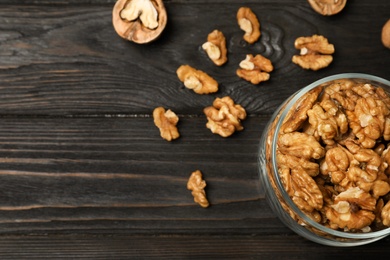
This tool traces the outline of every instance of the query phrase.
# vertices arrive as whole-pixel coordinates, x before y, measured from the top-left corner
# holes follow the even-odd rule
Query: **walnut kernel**
[[[222,32],[217,30],[215,30],[209,34],[207,40],[202,46],[202,47],[206,52],[209,57],[213,62],[215,65],[220,66],[227,62],[227,55],[226,40]]]
[[[239,77],[244,79],[254,84],[259,84],[260,82],[269,80],[270,76],[269,72],[273,71],[273,66],[270,60],[264,57],[259,54],[255,56],[248,54],[245,60],[241,61],[239,65],[241,67],[235,72]]]
[[[318,70],[327,67],[333,60],[332,54],[333,54],[335,50],[333,44],[330,44],[326,38],[320,35],[314,35],[309,37],[301,37],[297,38],[294,44],[296,49],[300,49],[300,55],[293,55],[292,61],[300,66],[305,69]]]
[[[153,114],[154,121],[155,125],[159,128],[161,137],[166,140],[169,141],[179,138],[180,135],[176,126],[179,120],[178,116],[172,111],[171,110],[167,110],[167,111],[162,107],[158,107],[154,109]]]
[[[112,16],[113,16],[112,20],[114,28],[118,35],[125,39],[133,42],[142,44],[150,42],[158,38],[166,26],[167,20],[167,14],[162,0],[118,0],[113,9]]]
[[[221,98],[216,98],[213,103],[213,106],[208,107],[204,109],[204,112],[207,117],[208,121],[206,125],[212,132],[218,134],[223,137],[227,137],[231,135],[236,131],[240,131],[244,129],[240,122],[246,118],[246,111],[241,105],[235,104],[233,100],[228,96]]]
[[[311,6],[316,12],[325,16],[328,16],[336,14],[343,10],[346,4],[347,0],[308,0],[308,1]]]
[[[319,222],[331,228],[351,232],[369,232],[374,229],[381,229],[385,226],[390,226],[390,205],[389,201],[390,191],[390,145],[388,133],[390,118],[390,110],[389,95],[380,87],[352,79],[341,79],[315,87],[297,100],[288,112],[278,135],[276,158],[278,165],[278,173],[287,193],[295,204],[306,214],[310,217],[319,218]],[[319,191],[322,195],[322,205]]]
[[[193,191],[191,192],[194,198],[194,201],[200,205],[201,207],[205,208],[209,206],[209,202],[208,202],[204,188],[206,187],[206,182],[202,178],[202,174],[200,170],[195,170],[191,175],[187,183],[187,189]]]
[[[218,82],[204,72],[196,69],[188,65],[183,65],[178,68],[176,72],[178,77],[184,84],[186,88],[191,89],[198,94],[206,94],[213,93],[218,91]]]
[[[260,29],[260,24],[256,16],[249,7],[242,7],[238,10],[236,18],[238,23],[240,27],[245,33],[243,37],[245,41],[251,44],[255,43],[259,38],[261,34]]]

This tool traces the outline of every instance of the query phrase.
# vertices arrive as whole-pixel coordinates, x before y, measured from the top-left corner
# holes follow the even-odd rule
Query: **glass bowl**
[[[357,182],[349,180],[348,185],[333,179],[336,174],[330,175],[323,174],[322,169],[325,156],[307,159],[306,160],[318,164],[318,174],[310,178],[321,188],[323,204],[309,213],[303,205],[307,202],[300,204],[299,200],[305,200],[310,201],[304,193],[296,193],[302,188],[312,189],[312,181],[308,182],[302,186],[296,185],[304,179],[298,180],[296,172],[292,179],[293,166],[287,166],[277,159],[280,152],[284,153],[285,146],[277,142],[282,141],[279,137],[289,131],[300,132],[306,131],[313,133],[313,127],[308,131],[308,118],[300,126],[293,130],[283,124],[290,121],[293,114],[304,108],[302,100],[309,95],[305,95],[320,88],[319,95],[314,103],[318,103],[320,99],[328,97],[335,90],[344,88],[338,87],[339,82],[351,82],[356,85],[365,86],[369,85],[382,88],[385,92],[390,93],[390,81],[375,76],[358,73],[346,73],[331,76],[321,79],[301,89],[287,99],[274,113],[264,130],[260,141],[259,162],[259,175],[261,184],[264,188],[268,203],[274,212],[283,223],[293,231],[307,239],[323,245],[343,247],[357,246],[367,244],[381,239],[390,234],[390,228],[380,223],[375,219],[372,224],[360,229],[354,229],[349,226],[343,226],[343,221],[346,217],[348,221],[364,208],[348,200],[347,208],[343,210],[337,207],[344,196],[338,195],[344,191],[357,185],[360,191],[363,181]],[[318,136],[313,137],[324,147],[325,154],[331,147],[338,146],[341,134],[336,137],[337,141],[333,144],[331,139],[325,139],[326,135]],[[380,198],[386,204],[390,197],[390,193],[381,196],[377,195],[373,205],[378,208]],[[341,103],[335,99],[334,102],[342,113],[347,113]],[[288,153],[304,152],[308,149],[296,149],[287,149]],[[351,168],[356,155],[354,153],[349,162]],[[346,136],[353,131],[349,126],[347,131],[342,135]],[[355,138],[354,142],[362,146],[356,136],[348,135]],[[311,139],[300,140],[301,144],[307,144]],[[344,179],[348,177],[348,169],[344,169]],[[371,217],[376,211],[371,209],[372,213],[366,213]],[[338,218],[333,215],[327,215],[328,211],[336,214]],[[373,191],[366,188],[365,192],[372,194]],[[293,179],[295,186],[290,186]],[[301,105],[297,107],[297,102],[301,102]],[[300,164],[296,169],[302,169]],[[296,114],[297,118],[303,115]],[[327,190],[324,194],[325,185]],[[329,90],[327,95],[325,89]],[[367,167],[362,169],[368,171]],[[388,174],[387,183],[390,178]],[[348,118],[348,125],[351,120]]]

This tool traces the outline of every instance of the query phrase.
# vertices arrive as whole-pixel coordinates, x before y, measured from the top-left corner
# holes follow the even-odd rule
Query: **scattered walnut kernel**
[[[179,120],[178,116],[172,111],[171,110],[167,110],[167,111],[162,107],[158,107],[154,109],[153,114],[154,121],[155,125],[159,128],[161,137],[166,140],[169,141],[179,138],[180,135],[176,126]]]
[[[210,129],[213,133],[218,134],[223,137],[227,137],[231,135],[236,131],[240,131],[244,129],[240,122],[246,118],[246,111],[241,105],[235,104],[233,100],[228,96],[221,98],[216,98],[213,103],[213,106],[208,107],[204,109],[204,112],[207,117],[208,121],[206,127]]]
[[[194,201],[200,205],[201,207],[206,208],[209,206],[209,202],[208,202],[204,188],[206,187],[206,182],[202,178],[202,174],[200,170],[195,170],[191,175],[187,183],[187,189],[193,191],[191,192],[194,198]]]
[[[227,54],[226,41],[225,37],[222,32],[218,30],[215,30],[209,34],[207,40],[202,46],[202,47],[206,52],[211,60],[218,66],[220,66],[226,63],[227,61]]]
[[[112,20],[114,28],[118,35],[127,40],[142,44],[150,42],[158,38],[166,26],[167,20],[167,14],[162,0],[118,0],[114,6],[112,16],[113,16]]]
[[[347,0],[308,0],[308,1],[311,6],[316,12],[325,16],[328,16],[336,14],[343,10],[346,4]]]
[[[218,82],[204,72],[200,70],[197,70],[188,65],[181,65],[177,70],[177,75],[178,77],[184,84],[188,89],[192,89],[195,93],[200,94],[206,94],[213,93],[218,91]]]
[[[382,29],[381,38],[382,42],[385,47],[390,48],[390,18],[384,25]]]
[[[270,60],[264,57],[259,54],[254,57],[252,54],[248,54],[245,60],[241,61],[239,65],[241,67],[235,72],[239,77],[244,79],[254,84],[259,84],[260,82],[269,80],[270,76],[269,72],[273,71],[273,66]]]
[[[309,37],[300,37],[296,39],[295,44],[295,48],[300,50],[300,55],[293,55],[292,61],[300,66],[305,69],[318,70],[327,67],[333,60],[332,54],[333,54],[335,50],[333,44],[330,44],[326,38],[320,35],[314,35]]]
[[[245,33],[243,37],[245,41],[251,44],[255,43],[259,38],[261,34],[260,29],[260,24],[256,16],[249,7],[240,7],[237,13],[237,21],[240,27]]]

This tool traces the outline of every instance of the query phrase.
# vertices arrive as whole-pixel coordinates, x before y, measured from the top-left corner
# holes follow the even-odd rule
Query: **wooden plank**
[[[269,259],[324,259],[339,258],[343,256],[360,259],[369,259],[374,255],[385,258],[390,237],[372,244],[353,248],[344,248],[320,246],[295,235],[289,235],[282,236],[234,236],[230,235],[222,236],[116,236],[51,236],[36,236],[18,237],[8,236],[0,237],[0,258],[5,259],[57,259],[68,258],[108,259],[149,259],[153,258],[160,259]]]
[[[205,127],[206,117],[181,117],[179,127],[182,137],[170,143],[162,139],[151,118],[147,117],[113,118],[3,118],[0,127],[0,233],[19,232],[27,230],[38,232],[48,232],[72,230],[120,229],[124,232],[151,232],[155,229],[161,229],[163,233],[179,232],[217,232],[222,229],[242,233],[250,233],[254,230],[267,233],[285,230],[266,203],[263,190],[258,180],[257,152],[259,148],[259,139],[267,117],[251,117],[244,121],[245,130],[225,139],[212,133]],[[202,171],[208,184],[207,193],[212,207],[204,209],[194,203],[191,193],[185,187],[191,172],[198,169]]]
[[[314,12],[306,2],[269,2],[248,4],[258,16],[262,25],[262,36],[259,42],[249,47],[242,39],[242,32],[238,27],[235,17],[236,12],[242,3],[238,1],[231,1],[221,7],[222,3],[187,1],[170,1],[166,3],[169,14],[168,26],[159,41],[146,45],[137,45],[123,40],[114,32],[111,22],[111,5],[67,5],[59,7],[54,5],[2,5],[0,12],[0,98],[0,115],[43,115],[124,113],[129,114],[150,114],[153,108],[160,105],[171,108],[182,114],[201,114],[204,107],[210,105],[215,96],[228,95],[245,107],[250,114],[270,114],[287,97],[298,89],[322,77],[343,72],[364,72],[387,78],[390,65],[390,53],[380,43],[380,28],[388,18],[389,2],[378,1],[356,1],[348,5],[342,13],[334,17],[323,17]],[[331,67],[316,72],[304,70],[291,62],[291,57],[298,52],[293,47],[295,38],[317,33],[324,35],[337,47]],[[270,80],[259,86],[254,86],[238,78],[235,74],[238,64],[249,53],[259,53],[271,59],[275,68]],[[220,90],[217,94],[200,96],[185,88],[177,78],[175,72],[180,65],[187,63],[210,74],[220,83]],[[222,68],[214,66],[208,59],[201,47],[207,36],[213,29],[220,29],[228,39],[229,62]]]

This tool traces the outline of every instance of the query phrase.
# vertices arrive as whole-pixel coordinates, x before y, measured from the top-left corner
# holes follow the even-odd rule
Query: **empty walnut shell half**
[[[308,1],[311,6],[316,12],[325,16],[335,15],[336,14],[343,10],[346,4],[347,0],[308,0]]]
[[[167,14],[162,0],[118,0],[113,8],[112,17],[113,26],[118,35],[127,40],[141,44],[147,43],[153,41],[159,37],[167,24]]]

